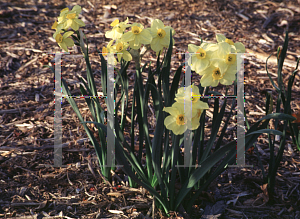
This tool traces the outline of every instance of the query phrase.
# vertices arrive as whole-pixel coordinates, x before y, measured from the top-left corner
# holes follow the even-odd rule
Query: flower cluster
[[[240,42],[234,43],[223,35],[217,33],[217,44],[209,43],[203,43],[199,46],[191,44],[188,45],[188,50],[191,54],[190,62],[191,64],[191,69],[197,73],[197,74],[202,75],[200,82],[202,87],[210,86],[215,87],[220,83],[224,85],[231,85],[235,79],[235,75],[237,71],[237,62],[236,53],[244,53],[245,49],[244,45]]]
[[[121,22],[117,19],[111,23],[112,30],[106,32],[105,36],[108,38],[113,39],[108,43],[107,47],[103,47],[102,52],[105,56],[108,53],[117,53],[119,63],[122,57],[126,61],[132,61],[132,56],[128,49],[139,50],[142,44],[151,46],[151,49],[155,51],[158,56],[158,52],[162,52],[163,48],[168,48],[170,41],[170,30],[173,36],[176,32],[170,26],[165,26],[161,20],[157,19],[153,20],[150,28],[145,28],[142,24],[138,23],[128,24],[128,18],[123,22]],[[128,28],[131,28],[126,32],[124,31]]]
[[[164,123],[167,129],[172,130],[175,135],[179,135],[184,133],[187,129],[194,130],[198,128],[200,124],[199,122],[201,114],[204,110],[209,108],[207,103],[200,101],[200,95],[198,87],[193,84],[186,88],[184,87],[179,88],[178,92],[175,99],[177,101],[170,107],[166,107],[162,110],[164,111],[170,114],[170,115],[166,117]]]
[[[53,25],[52,24],[52,29],[55,29],[56,31],[53,36],[53,37],[61,48],[67,52],[68,52],[68,48],[66,47],[72,47],[74,44],[73,40],[69,37],[75,32],[71,31],[66,31],[70,28],[76,31],[80,28],[79,27],[85,26],[84,22],[82,20],[78,19],[78,17],[81,12],[81,7],[77,5],[75,5],[72,9],[71,11],[67,8],[62,9],[58,18],[58,21],[55,21]],[[61,33],[65,33],[62,36]]]

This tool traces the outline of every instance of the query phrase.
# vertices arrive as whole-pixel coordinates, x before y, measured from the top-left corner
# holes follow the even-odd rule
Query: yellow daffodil
[[[175,99],[178,103],[183,104],[187,112],[189,112],[189,116],[190,114],[192,116],[186,118],[191,120],[190,121],[187,125],[189,130],[194,130],[198,128],[200,124],[199,121],[201,115],[204,109],[208,109],[209,108],[207,103],[200,101],[200,95],[198,87],[193,84],[186,88],[184,87],[179,88]]]
[[[147,28],[150,32],[153,39],[152,40],[150,46],[151,44],[151,49],[155,51],[157,56],[164,47],[168,48],[169,47],[170,39],[170,29],[172,32],[172,36],[176,33],[175,32],[170,26],[165,26],[161,20],[157,19],[156,19],[152,21],[151,28]],[[173,42],[173,46],[174,44],[174,40],[172,37]]]
[[[216,37],[218,43],[225,42],[227,42],[230,46],[231,44],[231,52],[234,53],[245,53],[245,46],[241,43],[239,42],[235,43],[231,40],[227,38],[223,35],[221,34],[217,34]]]
[[[187,129],[187,125],[188,121],[187,118],[184,113],[184,105],[177,102],[176,102],[171,106],[173,107],[166,107],[162,110],[164,111],[170,114],[170,115],[165,118],[164,123],[167,129],[172,130],[175,135],[180,135],[184,133]]]
[[[115,51],[112,45],[114,41],[115,40],[111,40],[108,44],[107,47],[103,47],[102,50],[102,55],[105,56],[109,53],[115,53]],[[117,65],[117,61],[114,57],[114,65]]]
[[[143,25],[138,23],[135,23],[131,25],[131,30],[126,33],[122,35],[121,40],[125,42],[128,42],[131,48],[137,50],[141,47],[141,44],[150,44],[152,40],[152,37],[149,31],[145,29],[144,29]]]
[[[112,45],[114,41],[115,40],[111,40],[108,44],[107,47],[103,47],[102,50],[102,55],[105,56],[108,54],[108,53],[113,52],[112,49]]]
[[[62,29],[61,31],[63,25],[62,24],[58,24],[58,23],[59,22],[55,21],[51,28],[51,29],[55,29],[56,31],[53,36],[54,40],[56,36],[56,35],[60,33],[63,33]]]
[[[192,104],[196,103],[200,98],[201,95],[200,95],[198,87],[193,84],[187,87],[183,87],[179,88],[177,93],[176,96],[175,100],[180,103],[184,103],[185,99],[187,101],[186,97],[188,97]]]
[[[211,63],[213,66],[217,66],[223,74],[222,75],[222,80],[220,80],[220,83],[224,85],[231,85],[235,79],[235,75],[237,71],[237,55],[232,53],[231,54],[232,49],[231,45],[224,41],[225,42],[222,42],[218,43],[219,48],[213,55],[213,59],[211,59]]]
[[[51,28],[52,29],[56,29],[58,24],[57,21],[55,21]]]
[[[130,61],[132,60],[132,56],[131,55],[127,50],[127,49],[129,46],[129,44],[120,40],[117,40],[115,45],[111,47],[113,48],[112,49],[116,54],[117,52],[118,61],[120,62],[122,57],[125,61]]]
[[[215,44],[202,43],[201,46],[197,46],[192,44],[188,44],[188,50],[191,54],[192,52],[190,59],[191,66],[191,70],[192,70],[201,75],[201,72],[207,68],[210,64],[210,60],[212,53],[218,49],[218,46]]]
[[[70,28],[70,27],[74,30],[76,31],[80,28],[79,27],[85,26],[84,22],[82,20],[78,19],[78,17],[81,12],[81,7],[77,5],[76,4],[70,12],[68,8],[63,9],[61,12],[59,17],[58,18],[58,24],[62,24],[64,26],[61,28],[66,30]]]
[[[223,84],[228,80],[226,79],[230,79],[231,75],[229,74],[227,75],[223,73],[217,62],[216,65],[211,65],[202,72],[203,74],[200,81],[202,87],[205,87],[209,86],[216,87],[219,83],[219,82]]]
[[[200,121],[200,117],[204,109],[209,109],[209,108],[208,104],[202,101],[198,100],[198,101],[192,104],[192,112],[193,118],[192,116],[191,122],[188,126],[188,127],[190,130],[194,130],[198,128],[200,124],[199,119]]]
[[[128,16],[126,20],[127,21],[121,22],[119,24],[119,20],[117,19],[112,22],[111,25],[114,28],[110,31],[107,31],[105,35],[106,38],[112,38],[114,40],[120,39],[122,36],[126,28],[130,27],[132,25],[128,24]]]
[[[73,31],[69,31],[65,33],[64,33],[63,37],[59,32],[56,36],[55,39],[58,44],[61,48],[67,52],[68,52],[68,48],[66,47],[72,47],[74,44],[73,40],[70,38],[68,37],[70,36],[74,33]]]

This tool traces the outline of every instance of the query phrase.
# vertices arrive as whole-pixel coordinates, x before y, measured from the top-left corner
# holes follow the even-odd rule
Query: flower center
[[[226,38],[225,42],[226,42],[231,45],[234,45],[233,41],[229,39]]]
[[[213,72],[212,76],[214,80],[219,80],[223,78],[223,76],[221,76],[221,73],[219,68],[215,68],[213,71]]]
[[[200,48],[199,48],[196,53],[196,57],[199,59],[204,59],[206,57],[206,53],[204,49]]]
[[[121,52],[123,49],[123,44],[122,43],[118,43],[116,46],[116,50],[119,52]]]
[[[158,37],[163,38],[164,38],[166,34],[165,30],[161,29],[158,29],[157,33]]]
[[[57,37],[56,35],[55,39],[57,43],[61,43],[63,40],[63,36],[61,34],[57,34]]]
[[[109,50],[105,47],[103,47],[102,50],[102,55],[105,56],[107,55],[108,51]]]
[[[75,19],[76,15],[76,13],[71,13],[73,14],[68,14],[66,17],[69,19]]]
[[[142,30],[143,29],[137,26],[133,26],[132,28],[132,32],[137,35],[137,34],[141,34],[140,33]]]
[[[115,20],[111,23],[111,24],[112,27],[117,26],[115,25],[119,24],[119,20],[117,19]]]
[[[225,60],[226,64],[235,64],[236,60],[236,55],[232,54],[227,54]]]
[[[198,95],[196,93],[192,92],[192,96],[191,99],[192,103],[194,103],[198,101],[199,99]]]
[[[183,114],[179,114],[176,119],[176,124],[179,125],[184,125],[185,124],[184,119],[184,115]]]

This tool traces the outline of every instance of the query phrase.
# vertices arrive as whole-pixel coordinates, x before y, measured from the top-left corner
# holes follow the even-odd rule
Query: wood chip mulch
[[[41,67],[53,64],[54,57],[49,53],[61,51],[52,37],[54,32],[51,27],[62,8],[75,6],[72,1],[13,0],[0,2],[0,178],[0,217],[21,219],[40,218],[152,218],[154,213],[154,218],[167,218],[160,210],[152,208],[153,200],[150,194],[142,188],[128,188],[126,177],[121,170],[116,170],[112,184],[106,184],[100,176],[97,162],[94,158],[95,152],[73,110],[65,99],[62,104],[63,120],[63,167],[53,167],[54,119],[54,76],[50,69]],[[101,92],[101,71],[100,60],[96,52],[97,47],[100,51],[108,42],[104,35],[110,28],[110,24],[116,17],[123,21],[128,17],[131,23],[138,22],[149,28],[152,19],[161,19],[165,24],[173,27],[176,31],[171,68],[171,76],[184,59],[181,53],[187,52],[187,45],[191,43],[199,45],[201,36],[204,41],[215,42],[215,34],[220,33],[233,40],[241,42],[245,45],[247,53],[245,57],[245,108],[251,125],[265,114],[265,91],[271,90],[274,97],[274,109],[277,99],[275,90],[272,86],[265,70],[266,58],[273,54],[267,65],[273,78],[277,80],[276,49],[284,43],[285,30],[289,31],[289,46],[283,70],[284,82],[287,86],[288,77],[295,68],[297,59],[300,55],[300,0],[268,1],[245,0],[185,1],[181,0],[171,1],[98,1],[93,0],[80,3],[82,10],[81,18],[87,26],[82,29],[89,39],[90,58],[97,86]],[[300,162],[299,151],[293,143],[289,135],[287,141],[283,158],[276,177],[276,203],[271,205],[267,203],[268,196],[255,153],[249,150],[246,154],[246,162],[254,168],[230,168],[223,172],[211,185],[208,191],[202,193],[193,206],[192,213],[188,216],[182,208],[171,214],[173,218],[300,218]],[[62,64],[62,76],[66,80],[73,95],[80,95],[78,74],[85,77],[86,69],[84,61],[80,59],[64,58]],[[261,135],[256,143],[265,171],[268,171],[269,148],[267,135]],[[298,72],[292,90],[292,113],[300,112],[300,78]],[[83,99],[76,99],[77,104],[86,121],[90,120],[90,115]],[[233,117],[223,143],[231,141],[236,137]],[[212,108],[208,113],[205,141],[210,137]],[[155,63],[156,58],[154,53],[145,56],[144,61]],[[134,81],[134,68],[130,68],[129,74],[131,88]],[[155,119],[149,119],[149,131],[155,130]],[[152,103],[149,103],[148,118],[153,118]],[[199,85],[199,77],[193,73],[193,82]],[[70,50],[72,54],[80,54],[80,50],[74,48]],[[225,89],[221,86],[213,89],[224,93]],[[125,134],[128,140],[130,127],[128,124]],[[231,102],[228,101],[226,111],[230,109]]]

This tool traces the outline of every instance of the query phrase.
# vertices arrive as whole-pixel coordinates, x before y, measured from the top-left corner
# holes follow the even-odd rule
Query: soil
[[[111,184],[106,184],[100,175],[94,149],[89,140],[75,113],[67,101],[63,98],[62,107],[63,129],[63,167],[53,167],[54,121],[54,75],[49,68],[43,68],[44,64],[54,66],[54,57],[51,53],[62,52],[52,36],[54,32],[51,28],[61,9],[79,4],[82,8],[81,20],[87,25],[81,29],[88,38],[90,58],[97,88],[102,92],[100,59],[96,50],[106,46],[109,40],[105,38],[105,32],[110,30],[110,23],[117,18],[123,22],[128,16],[130,23],[138,22],[149,28],[152,19],[159,19],[175,30],[171,69],[171,79],[178,66],[184,62],[184,55],[190,43],[199,45],[202,39],[208,42],[216,42],[215,35],[222,34],[236,42],[241,42],[246,46],[245,65],[245,108],[250,125],[265,115],[266,91],[272,91],[275,109],[278,96],[266,73],[266,60],[269,55],[273,54],[268,63],[268,69],[273,79],[277,79],[277,68],[276,53],[278,46],[283,46],[285,31],[289,31],[289,41],[287,54],[283,69],[283,81],[287,87],[289,77],[295,69],[297,60],[300,56],[300,1],[259,1],[251,0],[185,1],[181,0],[173,1],[84,1],[76,3],[70,1],[18,0],[0,2],[0,149],[0,217],[7,218],[150,218],[168,218],[161,210],[155,208],[153,217],[152,196],[142,187],[129,188],[126,184],[126,177],[121,170],[117,170]],[[300,173],[299,168],[300,162],[299,151],[288,135],[284,154],[276,176],[275,195],[275,204],[267,203],[268,197],[256,153],[251,150],[246,152],[246,163],[254,168],[227,168],[196,201],[190,215],[185,214],[183,208],[171,213],[173,218],[300,218]],[[62,58],[62,77],[66,80],[73,95],[80,95],[78,75],[86,76],[86,68],[84,60],[79,58]],[[265,171],[268,171],[269,152],[267,135],[261,135],[256,143]],[[300,78],[298,73],[293,84],[291,102],[293,114],[300,113]],[[235,139],[235,120],[233,116],[223,141],[224,144]],[[90,120],[91,115],[83,98],[75,100],[86,121]],[[148,113],[150,133],[154,131],[156,122],[151,109],[153,104],[150,101]],[[213,108],[208,111],[205,142],[210,135]],[[142,64],[156,61],[155,53],[150,53],[143,58]],[[128,73],[132,90],[134,81],[134,66],[130,66]],[[198,85],[200,77],[193,72],[192,82]],[[128,121],[125,130],[125,137],[129,138],[130,125]],[[224,86],[218,86],[212,90],[225,93]],[[81,54],[79,48],[70,49],[71,54]],[[231,100],[228,100],[226,111],[230,110]],[[229,94],[233,94],[234,87],[230,87]],[[142,77],[148,78],[145,70]],[[134,129],[138,137],[138,126]],[[225,102],[220,98],[220,106]],[[275,128],[272,122],[269,128]],[[211,107],[214,100],[209,100]],[[139,138],[135,138],[136,146]]]

